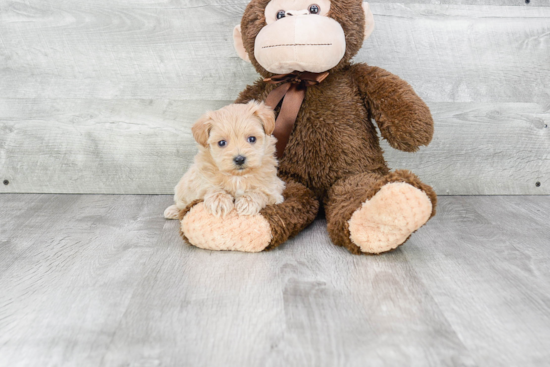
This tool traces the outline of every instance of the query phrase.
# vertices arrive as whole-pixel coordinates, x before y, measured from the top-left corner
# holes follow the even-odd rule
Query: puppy
[[[175,204],[165,209],[164,216],[168,219],[177,219],[180,211],[196,199],[204,199],[205,208],[215,216],[222,217],[235,209],[241,215],[255,215],[267,205],[283,203],[282,194],[285,184],[277,175],[277,161],[275,157],[275,147],[276,139],[272,136],[275,126],[275,118],[273,110],[264,104],[252,101],[247,104],[233,104],[216,111],[210,112],[201,117],[192,127],[192,133],[199,146],[199,151],[195,158],[194,163],[184,175],[175,188]]]

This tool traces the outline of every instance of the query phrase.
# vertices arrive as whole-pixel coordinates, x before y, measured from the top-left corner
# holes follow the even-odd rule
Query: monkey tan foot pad
[[[181,230],[191,244],[202,249],[224,251],[260,252],[268,246],[272,237],[270,226],[266,219],[259,214],[251,216],[239,216],[235,210],[234,210],[222,218],[215,217],[206,210],[203,203],[199,203],[190,210],[181,221]]]
[[[424,192],[406,183],[394,182],[385,185],[370,199],[363,203],[361,207],[354,212],[349,222],[350,238],[353,243],[359,247],[363,252],[377,254],[392,250],[406,241],[411,234],[427,222],[432,212],[432,203]]]

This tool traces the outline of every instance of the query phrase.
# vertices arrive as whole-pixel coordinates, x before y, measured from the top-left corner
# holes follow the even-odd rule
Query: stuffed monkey
[[[265,101],[274,108],[278,116],[275,135],[278,139],[279,175],[286,183],[284,203],[268,206],[255,216],[239,216],[235,213],[219,219],[206,212],[202,203],[194,202],[180,213],[182,237],[194,246],[212,250],[233,250],[255,252],[273,249],[301,231],[315,219],[320,209],[324,207],[329,235],[334,244],[345,247],[353,254],[377,254],[392,250],[406,242],[413,233],[435,215],[436,197],[433,189],[408,170],[390,171],[384,159],[377,131],[372,121],[376,122],[381,135],[394,148],[411,153],[430,143],[433,133],[433,120],[428,107],[405,81],[380,68],[351,61],[375,26],[368,4],[359,0],[252,0],[247,7],[241,22],[234,30],[234,43],[239,56],[253,65],[262,78],[242,91],[236,102],[245,103],[251,100]]]

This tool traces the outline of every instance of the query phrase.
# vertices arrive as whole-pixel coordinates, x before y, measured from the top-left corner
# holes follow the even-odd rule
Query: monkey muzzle
[[[340,24],[331,18],[325,16],[307,15],[287,17],[265,26],[256,37],[254,55],[259,64],[271,73],[280,74],[286,74],[294,71],[320,73],[331,69],[337,65],[344,56],[346,49],[345,34]]]

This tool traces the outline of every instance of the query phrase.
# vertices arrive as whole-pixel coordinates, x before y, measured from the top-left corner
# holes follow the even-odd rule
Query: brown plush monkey
[[[264,78],[249,86],[240,95],[236,103],[245,103],[253,99],[261,101],[272,100],[278,116],[277,126],[288,125],[287,137],[280,135],[277,139],[288,140],[282,147],[279,174],[287,184],[284,203],[267,207],[257,216],[216,218],[208,214],[200,202],[193,203],[180,213],[182,237],[194,245],[206,249],[247,251],[255,252],[274,248],[298,233],[314,220],[322,204],[325,211],[329,234],[333,242],[355,254],[387,252],[402,244],[435,214],[436,196],[432,188],[421,182],[413,173],[403,170],[390,172],[384,159],[377,132],[372,120],[376,121],[381,134],[393,148],[410,152],[430,143],[433,133],[433,121],[428,107],[415,93],[410,85],[396,76],[380,68],[350,62],[375,25],[367,3],[357,0],[252,0],[246,9],[241,23],[234,31],[235,46],[240,56],[251,63]],[[273,98],[277,88],[289,90],[280,104],[280,96]],[[304,94],[298,100],[291,92]],[[294,109],[298,117],[292,117]]]

